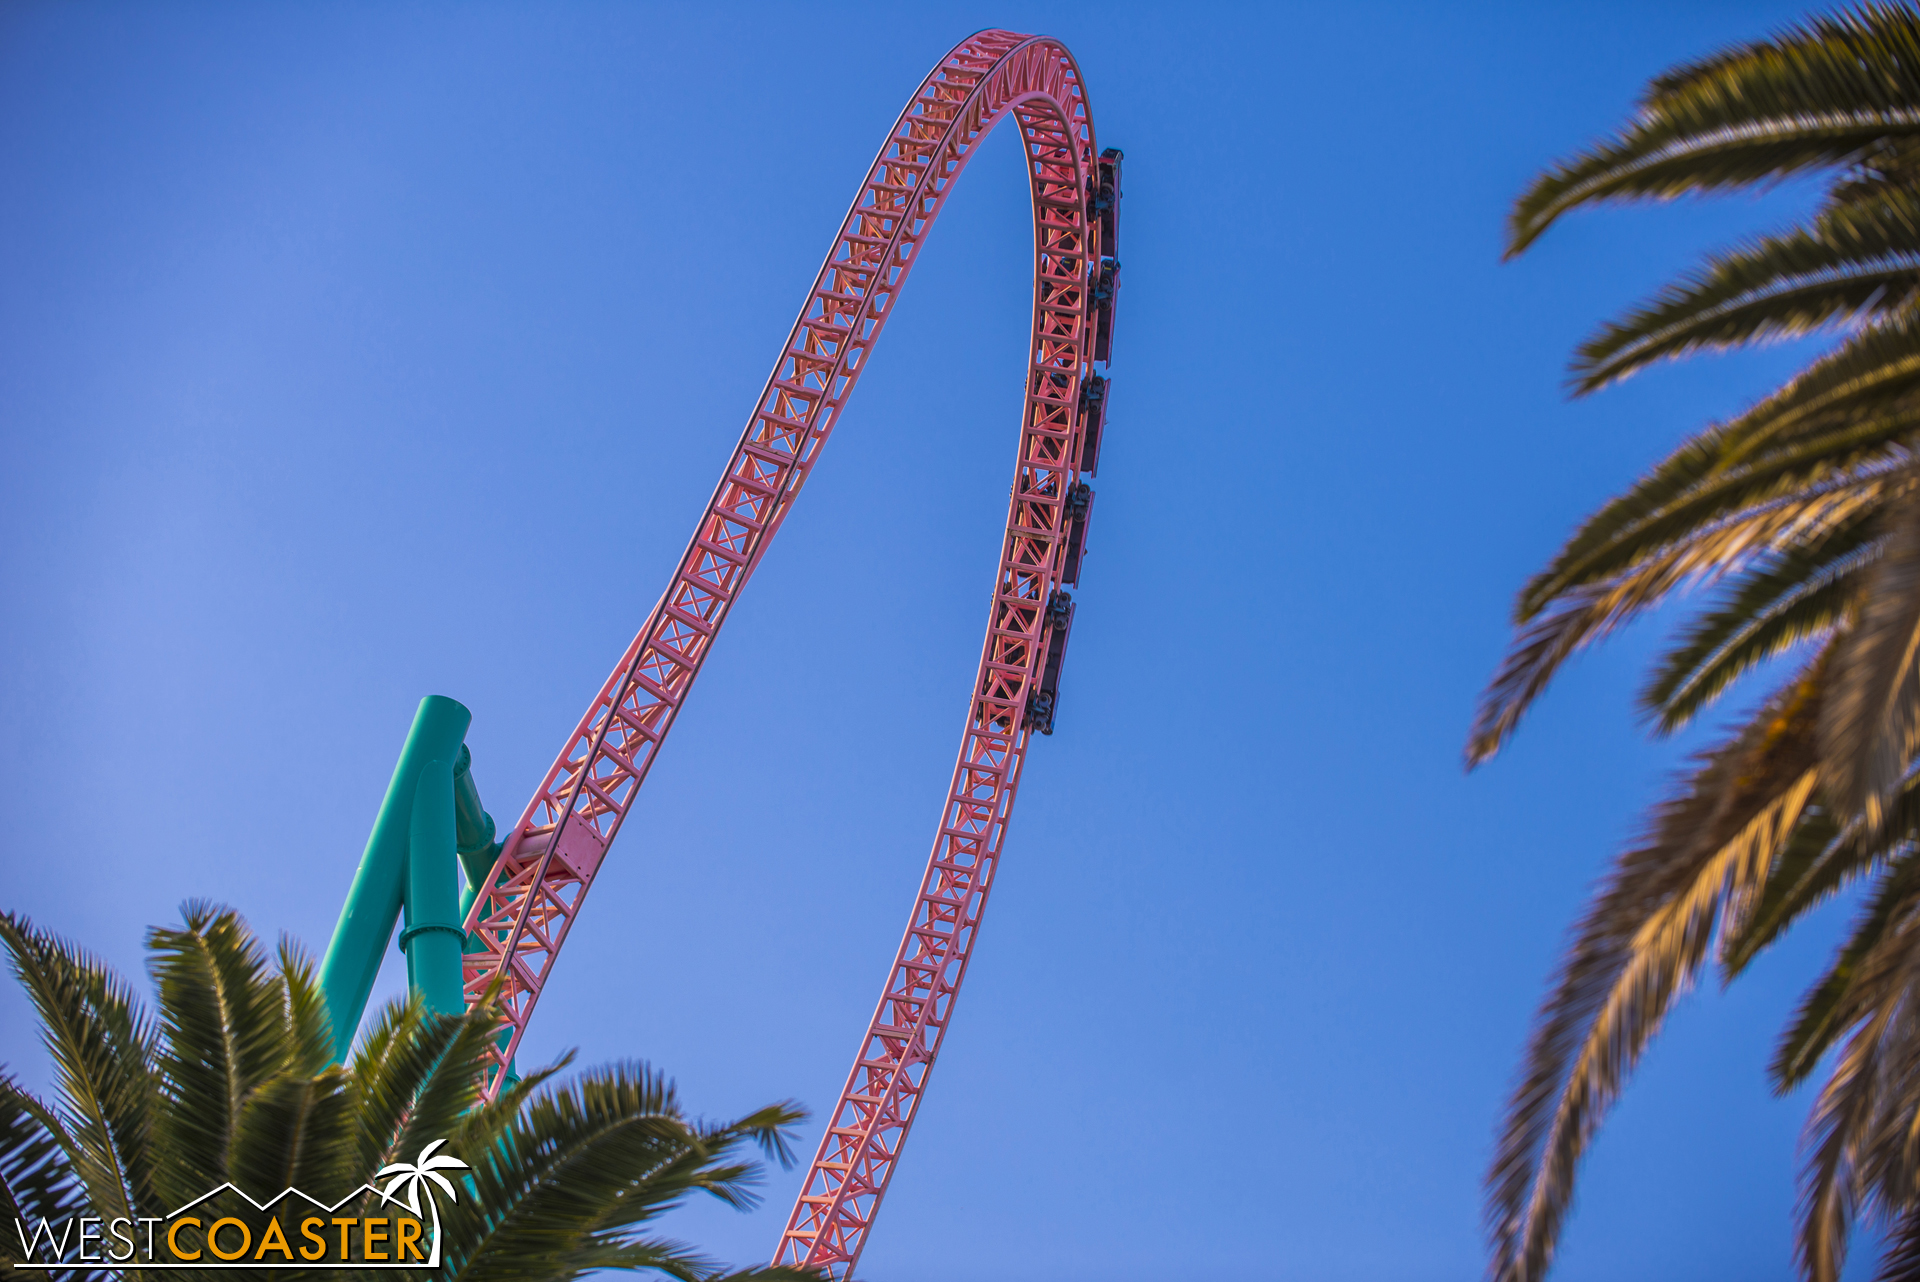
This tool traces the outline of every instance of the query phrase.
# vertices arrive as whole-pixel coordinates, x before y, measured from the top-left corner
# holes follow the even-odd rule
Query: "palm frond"
[[[795,1125],[803,1115],[791,1106],[777,1106],[736,1123],[715,1127],[694,1126],[683,1117],[670,1083],[643,1065],[624,1065],[588,1076],[569,1088],[542,1091],[499,1137],[476,1157],[469,1183],[473,1196],[454,1209],[461,1227],[448,1230],[449,1241],[468,1244],[446,1276],[472,1282],[516,1278],[537,1267],[545,1277],[561,1280],[613,1264],[631,1247],[643,1247],[643,1255],[670,1248],[632,1236],[640,1227],[693,1192],[704,1191],[736,1206],[751,1205],[755,1165],[729,1159],[742,1142],[764,1142]],[[672,1250],[686,1277],[703,1278],[717,1270],[703,1260]]]
[[[1827,193],[1823,208],[1831,208],[1876,199],[1888,189],[1910,189],[1920,184],[1920,142],[1910,138],[1888,138],[1876,144],[1846,171],[1834,180]]]
[[[1626,543],[1628,558],[1663,538],[1649,523],[1673,510],[1710,479],[1735,471],[1817,438],[1831,438],[1838,451],[1831,466],[1857,461],[1860,449],[1874,449],[1873,433],[1860,440],[1834,436],[1873,422],[1882,424],[1881,442],[1904,442],[1920,420],[1920,315],[1910,313],[1850,338],[1772,395],[1734,419],[1697,433],[1626,491],[1584,522],[1546,569],[1529,581],[1516,600],[1514,621],[1523,624],[1550,606],[1556,595],[1578,579],[1581,566],[1601,551]],[[1816,453],[1812,460],[1815,470],[1825,465],[1826,453]],[[1715,516],[1713,508],[1696,509],[1704,520]]]
[[[43,1219],[57,1224],[86,1212],[87,1192],[67,1156],[75,1144],[53,1109],[24,1089],[11,1074],[0,1073],[0,1218],[30,1226]],[[25,1261],[16,1237],[0,1231],[0,1262]]]
[[[1490,759],[1513,733],[1524,714],[1568,658],[1653,607],[1683,587],[1705,584],[1740,570],[1758,558],[1826,537],[1833,529],[1855,518],[1878,494],[1869,481],[1763,506],[1700,531],[1688,541],[1673,544],[1611,579],[1565,592],[1554,611],[1532,622],[1515,641],[1481,699],[1465,754],[1469,768]]]
[[[1873,1282],[1920,1282],[1920,1206],[1902,1213],[1889,1236]]]
[[[1899,495],[1884,518],[1887,542],[1874,566],[1856,625],[1839,636],[1820,730],[1823,768],[1829,800],[1845,813],[1861,815],[1870,828],[1880,827],[1886,802],[1899,786],[1920,745],[1920,477]]]
[[[490,1152],[506,1136],[531,1101],[550,1081],[571,1064],[575,1054],[570,1051],[555,1063],[529,1073],[509,1085],[492,1101],[482,1101],[468,1112],[453,1135],[453,1147],[465,1153]]]
[[[680,1282],[712,1282],[722,1273],[723,1265],[681,1242],[667,1239],[643,1239],[630,1242],[608,1241],[588,1241],[574,1248],[568,1256],[569,1276],[605,1270],[656,1271]],[[484,1272],[476,1273],[471,1266],[453,1277],[486,1276]],[[818,1282],[810,1277],[807,1282]]]
[[[160,1060],[169,1103],[162,1120],[180,1191],[190,1196],[229,1178],[232,1148],[248,1095],[286,1068],[289,1046],[286,998],[282,984],[244,922],[231,910],[192,901],[183,906],[183,928],[156,928],[149,933],[150,968],[158,988],[166,1045]]]
[[[1911,307],[1886,320],[1851,335],[1774,392],[1730,421],[1718,435],[1717,452],[1709,469],[1728,470],[1799,442],[1873,420],[1904,418],[1910,420],[1920,414],[1920,308]]]
[[[480,1099],[479,1086],[487,1054],[500,1025],[496,1007],[480,1006],[457,1018],[425,1012],[416,1038],[421,1048],[434,1045],[442,1048],[414,1089],[404,1122],[383,1157],[382,1165],[402,1155],[410,1156],[436,1140],[452,1135]],[[399,1079],[381,1086],[382,1093],[395,1096],[402,1088]]]
[[[1833,522],[1825,514],[1835,508],[1851,509],[1882,494],[1886,478],[1906,468],[1911,458],[1903,442],[1920,426],[1920,418],[1900,415],[1857,423],[1816,438],[1804,439],[1708,477],[1661,510],[1647,515],[1605,544],[1559,555],[1539,582],[1549,603],[1573,589],[1606,579],[1673,548],[1722,535],[1728,526],[1740,526],[1758,518],[1805,513],[1802,525],[1819,529]]]
[[[1745,621],[1722,646],[1703,661],[1665,703],[1657,706],[1657,727],[1661,734],[1671,734],[1690,723],[1698,713],[1720,697],[1735,681],[1755,667],[1803,643],[1830,635],[1846,618],[1860,594],[1859,575],[1842,575],[1810,585],[1779,602],[1776,607]]]
[[[0,914],[0,934],[15,972],[39,1013],[43,1039],[54,1062],[66,1138],[66,1158],[95,1208],[132,1217],[157,1202],[154,1099],[156,1046],[152,1023],[122,978],[101,962],[11,914]]]
[[[1696,618],[1683,632],[1677,645],[1663,656],[1638,700],[1642,710],[1652,717],[1663,735],[1680,729],[1750,668],[1809,638],[1825,634],[1842,621],[1861,590],[1866,570],[1878,553],[1872,511],[1863,511],[1818,539],[1780,551],[1742,578],[1710,612]]]
[[[285,1017],[290,1036],[285,1062],[286,1071],[316,1077],[328,1068],[333,1058],[333,1037],[330,1018],[311,958],[295,940],[283,937],[277,949],[281,990],[286,1002]]]
[[[1816,1070],[1819,1061],[1883,994],[1870,990],[1864,979],[1890,975],[1884,965],[1874,968],[1876,950],[1884,949],[1891,929],[1920,903],[1920,860],[1910,855],[1897,860],[1881,875],[1867,905],[1833,963],[1805,998],[1777,1048],[1769,1071],[1778,1092],[1787,1093],[1802,1083]]]
[[[335,1066],[312,1076],[291,1069],[250,1091],[235,1125],[227,1178],[257,1199],[270,1197],[291,1186],[333,1201],[365,1179],[353,1119],[355,1096],[343,1070]]]
[[[1890,144],[1920,136],[1920,18],[1898,5],[1871,4],[1837,15],[1813,18],[1780,34],[1677,69],[1655,81],[1634,123],[1615,138],[1549,170],[1518,199],[1509,221],[1508,257],[1521,252],[1567,211],[1583,205],[1626,199],[1665,199],[1774,181],[1809,170],[1861,164]]]
[[[1487,1183],[1496,1282],[1535,1282],[1543,1273],[1571,1199],[1576,1165],[1604,1114],[1677,995],[1691,984],[1725,915],[1737,916],[1759,895],[1775,858],[1796,829],[1816,786],[1815,737],[1824,664],[1817,658],[1767,704],[1746,728],[1705,760],[1678,794],[1656,811],[1646,841],[1622,857],[1578,930],[1551,996],[1540,1013],[1522,1075],[1509,1104]]]
[[[1798,917],[1826,898],[1858,870],[1859,865],[1835,851],[1841,849],[1842,828],[1825,808],[1814,803],[1803,810],[1799,823],[1776,857],[1758,896],[1749,901],[1744,912],[1723,926],[1718,958],[1723,984],[1730,983]]]
[[[1916,981],[1920,981],[1920,921],[1910,869],[1897,864],[1885,876],[1874,908],[1887,910],[1883,917],[1871,911],[1844,953],[1854,965],[1838,996],[1838,1012],[1830,1017],[1834,1029],[1852,1029],[1815,1104],[1808,1128],[1808,1158],[1802,1181],[1802,1215],[1797,1247],[1804,1271],[1817,1282],[1836,1282],[1846,1257],[1851,1227],[1865,1204],[1878,1203],[1882,1214],[1896,1214],[1911,1205],[1916,1173],[1911,1125],[1920,1105],[1920,1074],[1916,1074]]]
[[[1890,807],[1887,822],[1876,831],[1857,816],[1842,824],[1826,806],[1813,806],[1776,864],[1760,899],[1723,944],[1721,959],[1724,977],[1730,980],[1795,921],[1859,877],[1890,862],[1920,830],[1920,771],[1910,772]]]
[[[1862,321],[1906,311],[1920,279],[1920,194],[1897,189],[1825,210],[1810,227],[1764,237],[1711,257],[1704,268],[1686,274],[1646,303],[1607,325],[1578,349],[1574,367],[1577,393],[1586,394],[1660,360],[1775,338],[1804,335],[1836,321]]]
[[[435,1068],[462,1030],[462,1019],[430,1013],[417,993],[384,1006],[353,1058],[351,1075],[357,1100],[355,1111],[360,1168],[371,1172],[407,1153],[402,1146],[423,1088],[434,1075]]]

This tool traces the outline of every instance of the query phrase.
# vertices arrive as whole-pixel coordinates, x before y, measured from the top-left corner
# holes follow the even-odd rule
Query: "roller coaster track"
[[[749,421],[666,591],[573,732],[504,846],[468,917],[464,985],[469,1004],[494,991],[504,1019],[485,1089],[495,1095],[595,877],[727,616],[817,461],[947,197],[983,137],[1005,117],[1016,121],[1030,173],[1035,255],[1030,364],[1011,504],[973,697],[931,856],[888,981],[776,1254],[776,1262],[818,1268],[834,1280],[850,1277],[891,1176],[952,1012],[999,860],[1027,746],[1034,730],[1049,734],[1073,603],[1062,587],[1076,585],[1104,412],[1105,380],[1091,366],[1106,359],[1115,301],[1118,153],[1098,154],[1082,76],[1066,48],[1054,39],[989,30],[962,41],[925,78],[887,136],[841,227]],[[582,567],[588,576],[618,577],[623,567],[592,557]]]

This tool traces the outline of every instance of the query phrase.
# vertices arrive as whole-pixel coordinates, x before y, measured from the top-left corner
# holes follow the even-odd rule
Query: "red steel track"
[[[1106,355],[1118,265],[1112,263],[1114,157],[1100,161],[1081,74],[1059,41],[994,30],[965,39],[924,80],[891,130],[846,217],[736,449],[663,596],[579,723],[507,841],[465,924],[481,947],[464,958],[469,1003],[497,984],[505,1022],[486,1089],[495,1094],[597,872],[724,621],[818,458],[946,198],[980,141],[1004,117],[1016,120],[1029,168],[1035,236],[1034,303],[1026,400],[1009,515],[974,694],[933,851],[889,979],[777,1252],[776,1262],[820,1268],[834,1280],[849,1277],[892,1173],[949,1020],[994,876],[1031,732],[1051,729],[1054,686],[1073,606],[1059,586],[1075,582],[1091,493],[1080,477],[1094,469],[1105,386],[1090,366]]]

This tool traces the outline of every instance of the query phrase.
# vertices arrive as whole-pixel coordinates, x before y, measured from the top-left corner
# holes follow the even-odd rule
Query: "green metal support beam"
[[[407,896],[416,794],[422,769],[428,762],[439,761],[436,778],[443,779],[451,803],[451,766],[461,751],[472,713],[457,701],[438,695],[422,700],[392,776],[321,968],[321,985],[335,1038],[335,1060],[343,1063],[351,1048],[387,946]],[[452,891],[451,859],[446,869],[447,890]]]
[[[461,917],[457,915],[455,793],[453,763],[449,758],[436,757],[420,765],[410,819],[410,844],[405,899],[405,926],[399,940],[407,958],[410,987],[422,996],[429,1011],[456,1016],[465,1012],[461,960],[465,934]]]
[[[453,790],[457,853],[465,880],[459,904],[459,919],[464,922],[481,885],[497,860],[504,844],[496,839],[495,821],[482,805],[471,771],[471,752],[463,745],[454,766]]]

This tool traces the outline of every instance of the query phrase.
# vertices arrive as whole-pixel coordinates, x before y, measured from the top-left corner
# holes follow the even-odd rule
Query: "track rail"
[[[494,988],[504,1019],[486,1086],[495,1095],[601,864],[725,619],[824,447],[945,200],[981,139],[1005,117],[1017,121],[1029,170],[1035,233],[1034,302],[1026,401],[1006,531],[972,703],[931,857],[885,990],[779,1247],[777,1262],[818,1267],[835,1280],[849,1277],[897,1160],[962,981],[997,864],[1032,729],[1051,730],[1053,679],[1071,610],[1056,589],[1077,557],[1087,503],[1079,473],[1091,470],[1101,406],[1088,413],[1081,385],[1111,323],[1113,268],[1101,259],[1100,186],[1090,110],[1076,64],[1059,41],[993,30],[963,40],[928,74],[895,123],[850,208],[750,419],[666,591],[566,743],[505,845],[468,915],[464,984],[470,1004]]]

